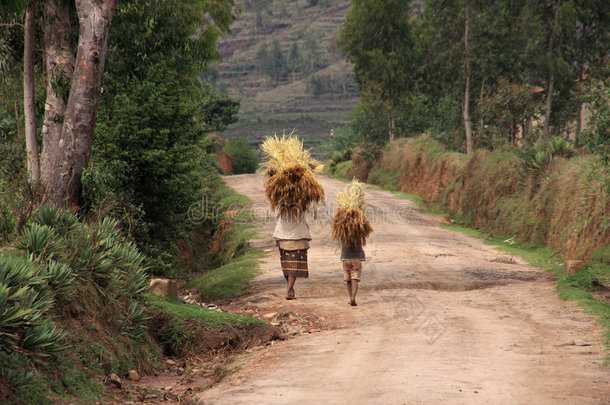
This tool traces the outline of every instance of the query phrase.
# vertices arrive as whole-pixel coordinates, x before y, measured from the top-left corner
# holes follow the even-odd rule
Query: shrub
[[[175,275],[180,256],[177,245],[180,240],[191,238],[196,227],[189,214],[192,207],[206,198],[210,207],[217,203],[217,189],[220,183],[215,156],[206,150],[212,147],[198,121],[207,99],[201,94],[195,93],[199,98],[195,98],[191,90],[175,87],[176,74],[167,68],[155,67],[150,70],[145,80],[133,82],[115,97],[113,104],[100,106],[104,112],[98,115],[103,118],[97,125],[91,167],[85,172],[83,186],[86,209],[94,212],[99,211],[119,219],[135,241],[137,245],[151,260],[151,266],[155,274],[167,276]],[[215,230],[215,223],[210,220],[200,225],[207,227],[212,234]],[[204,251],[208,240],[200,240],[199,250]]]
[[[257,170],[259,163],[259,158],[256,151],[251,146],[246,139],[241,138],[229,139],[223,150],[233,158],[233,173],[236,174],[253,173]]]

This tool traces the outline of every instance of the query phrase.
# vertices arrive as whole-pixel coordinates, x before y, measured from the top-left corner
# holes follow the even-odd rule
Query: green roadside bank
[[[71,212],[50,207],[41,207],[33,215],[30,223],[17,235],[12,243],[2,247],[0,254],[0,273],[3,277],[0,289],[2,332],[0,336],[0,404],[106,403],[135,398],[139,395],[131,385],[130,376],[134,371],[141,376],[156,375],[168,371],[167,358],[178,360],[181,364],[195,358],[218,365],[217,358],[277,339],[277,331],[262,320],[149,294],[150,268],[145,257],[121,231],[118,222],[112,220],[86,221]],[[215,303],[246,294],[258,269],[258,259],[264,254],[250,247],[248,241],[255,235],[250,214],[244,208],[248,200],[225,187],[221,200],[223,226],[215,237],[221,248],[217,261],[222,264],[203,270],[185,282],[189,289],[197,291],[206,303]]]
[[[252,248],[248,241],[256,236],[253,223],[254,217],[248,208],[248,199],[223,184],[219,206],[224,212],[222,219],[222,234],[218,239],[222,257],[218,259],[224,264],[197,274],[183,281],[184,289],[195,294],[201,303],[219,303],[248,293],[253,279],[259,272],[258,265],[259,259],[265,255],[262,251]],[[200,343],[206,340],[205,334],[216,344],[223,345],[227,342],[219,342],[224,338],[228,341],[235,339],[234,333],[238,331],[238,340],[246,341],[253,335],[263,335],[270,339],[275,336],[266,322],[260,319],[221,311],[153,295],[148,295],[150,307],[156,317],[157,325],[153,325],[153,331],[164,346],[167,355],[182,356],[212,349],[210,345]]]

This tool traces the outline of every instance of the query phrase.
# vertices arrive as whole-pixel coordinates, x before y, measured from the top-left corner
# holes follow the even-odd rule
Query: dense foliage
[[[207,132],[220,129],[235,121],[239,103],[227,97],[216,95],[208,84],[197,79],[210,61],[217,58],[215,44],[218,36],[227,31],[232,18],[231,2],[218,3],[216,7],[206,1],[193,0],[177,4],[150,0],[142,0],[118,5],[109,52],[103,99],[99,109],[91,166],[85,176],[84,192],[88,208],[101,210],[121,219],[143,251],[154,260],[153,271],[158,274],[175,274],[179,259],[178,242],[186,239],[199,241],[198,252],[204,256],[216,228],[216,218],[208,217],[205,223],[194,224],[188,214],[193,205],[206,198],[211,207],[217,203],[218,173],[215,164],[215,149],[206,138]],[[196,227],[204,227],[209,238],[191,238]],[[210,21],[201,27],[201,15],[209,15]]]
[[[352,119],[352,128],[370,141],[384,143],[393,136],[410,136],[428,132],[453,149],[464,150],[464,107],[469,106],[475,147],[497,148],[507,143],[519,144],[532,143],[542,138],[560,135],[590,146],[590,150],[601,150],[593,146],[604,143],[597,128],[609,101],[603,89],[608,77],[607,56],[610,49],[610,7],[607,2],[594,0],[528,1],[524,2],[433,0],[407,2],[354,0],[342,28],[339,45],[349,61],[354,62],[360,98]],[[591,120],[581,113],[582,105],[590,102]],[[468,8],[468,31],[464,30]],[[469,97],[464,98],[467,84]],[[467,33],[468,49],[464,46]]]
[[[232,157],[233,169],[233,173],[236,174],[253,173],[257,170],[259,163],[259,158],[256,152],[249,143],[247,139],[241,138],[229,139],[223,150]]]
[[[150,346],[146,328],[149,317],[144,304],[149,282],[144,256],[120,232],[116,221],[105,219],[100,222],[84,224],[73,213],[42,205],[33,216],[33,221],[16,236],[15,249],[0,254],[0,360],[3,366],[0,377],[10,384],[17,395],[28,403],[50,403],[49,389],[57,395],[68,393],[83,395],[82,386],[64,387],[51,379],[44,380],[30,372],[33,367],[62,367],[69,363],[75,367],[104,368],[123,373],[127,371],[100,358],[92,362],[84,358],[75,362],[64,350],[72,344],[85,340],[95,334],[114,336],[106,349],[115,353],[123,352],[125,364],[146,361],[142,353],[150,347],[149,356],[156,350]],[[60,378],[68,378],[75,373],[65,370]],[[90,381],[86,374],[80,374],[81,381]],[[92,349],[80,346],[75,351]]]

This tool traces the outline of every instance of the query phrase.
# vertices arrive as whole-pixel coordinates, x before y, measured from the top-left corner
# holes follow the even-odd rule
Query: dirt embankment
[[[587,155],[570,158],[554,157],[543,166],[537,167],[536,159],[517,155],[514,151],[478,151],[470,157],[456,152],[447,152],[442,145],[427,136],[415,138],[400,139],[386,146],[378,163],[366,174],[371,183],[389,186],[421,196],[427,204],[438,204],[445,210],[464,215],[474,226],[494,235],[515,236],[524,242],[547,245],[563,254],[569,259],[588,259],[610,244],[610,228],[607,223],[610,212],[610,171],[598,162],[594,156]]]
[[[209,404],[297,403],[358,404],[470,404],[474,403],[505,404],[604,404],[610,397],[610,371],[602,365],[605,351],[601,331],[594,318],[583,314],[573,303],[560,301],[549,275],[517,258],[507,257],[479,240],[440,229],[434,219],[421,214],[408,202],[396,198],[389,192],[367,190],[370,217],[375,231],[365,249],[367,256],[356,307],[349,306],[339,260],[339,249],[330,239],[329,220],[332,214],[333,201],[310,224],[313,239],[309,253],[310,278],[296,283],[297,300],[284,300],[285,284],[279,268],[279,258],[271,237],[276,220],[264,210],[263,178],[257,174],[227,177],[226,182],[237,191],[248,196],[261,219],[258,228],[260,238],[252,243],[270,253],[261,262],[262,273],[256,278],[252,294],[227,304],[223,309],[265,317],[281,326],[290,319],[293,323],[292,338],[250,351],[238,359],[236,371],[218,385],[193,398],[193,402]],[[322,178],[322,184],[329,199],[344,187],[344,183]]]

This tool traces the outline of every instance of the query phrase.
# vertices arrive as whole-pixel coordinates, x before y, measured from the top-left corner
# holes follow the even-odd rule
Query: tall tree
[[[70,90],[70,85],[74,70],[74,64],[75,60],[70,40],[72,36],[70,18],[70,4],[64,0],[48,0],[44,2],[42,27],[43,25],[46,83],[46,98],[42,132],[43,146],[41,160],[41,172],[43,183],[47,184],[47,189],[52,182],[54,173],[58,169],[60,158],[60,140],[68,98]]]
[[[289,55],[287,61],[287,66],[292,76],[292,82],[296,81],[296,75],[297,71],[301,66],[301,56],[299,50],[298,44],[295,42],[293,42],[290,48]]]
[[[470,57],[469,36],[470,14],[470,0],[465,0],[465,20],[464,39],[465,61],[466,76],[463,107],[463,114],[466,142],[466,150],[467,154],[471,154],[473,151],[473,144],[471,123],[470,116],[470,88],[471,70]]]
[[[76,2],[76,8],[79,24],[79,32],[77,52],[71,86],[63,120],[57,153],[52,167],[46,177],[47,196],[52,203],[60,205],[79,205],[81,190],[81,174],[88,164],[93,140],[93,135],[106,57],[109,32],[117,0],[81,0]],[[65,9],[67,5],[58,5]]]
[[[36,126],[36,116],[34,90],[34,49],[35,27],[35,11],[34,7],[35,3],[31,2],[27,7],[25,14],[25,20],[24,29],[25,33],[24,46],[24,72],[23,76],[24,90],[24,105],[25,131],[27,155],[29,177],[31,181],[38,181],[40,178],[40,170],[38,146]]]
[[[283,55],[279,41],[277,39],[272,42],[270,58],[270,74],[274,79],[275,81],[279,81],[282,77],[284,73],[287,68],[285,59]]]
[[[550,63],[547,92],[545,107],[545,117],[544,122],[543,133],[547,138],[550,130],[551,109],[555,81],[555,64],[553,60],[554,45],[556,40],[557,28],[562,0],[558,0],[553,12],[554,17],[553,17],[549,39],[547,56]]]
[[[409,88],[412,72],[410,10],[408,2],[400,0],[390,0],[381,2],[374,0],[354,0],[346,15],[346,21],[342,27],[338,42],[339,46],[350,62],[354,63],[357,83],[361,93],[369,92],[382,100],[388,112],[387,134],[391,141],[395,135],[395,119],[400,97],[404,95]]]

